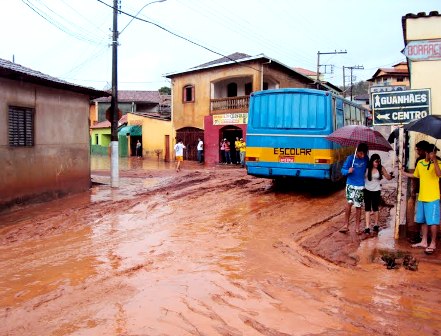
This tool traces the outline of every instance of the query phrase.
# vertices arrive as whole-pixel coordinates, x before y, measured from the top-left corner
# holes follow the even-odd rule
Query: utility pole
[[[363,66],[357,65],[358,66],[347,67],[343,67],[343,85],[345,89],[345,79],[344,74],[345,68],[348,69],[350,69],[350,80],[351,84],[350,91],[350,99],[352,102],[353,98],[353,70],[363,70],[364,68]]]
[[[118,122],[120,118],[118,104],[118,90],[117,61],[117,53],[119,32],[118,31],[118,20],[119,8],[121,0],[113,0],[113,12],[112,57],[112,92],[110,112],[111,128],[111,188],[119,188],[119,160],[118,137]],[[130,23],[136,18],[145,7],[151,4],[165,1],[167,0],[155,0],[144,5],[122,30],[121,32],[125,30]]]
[[[344,98],[346,94],[346,90],[345,77],[345,68],[343,65],[343,96]]]
[[[319,89],[320,85],[320,71],[319,73],[320,67],[320,55],[329,54],[347,54],[347,51],[336,51],[336,50],[332,52],[322,52],[318,51],[317,54],[317,78],[316,76],[317,89]]]
[[[112,46],[112,86],[111,109],[111,171],[111,188],[119,188],[119,164],[118,135],[118,121],[119,117],[118,108],[118,93],[117,70],[117,58],[118,36],[118,27],[117,29],[118,21],[118,0],[113,0],[113,23]]]

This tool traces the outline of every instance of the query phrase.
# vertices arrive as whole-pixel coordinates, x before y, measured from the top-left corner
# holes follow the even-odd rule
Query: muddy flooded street
[[[441,282],[439,254],[424,258],[423,251],[409,251],[420,260],[418,272],[401,268],[388,271],[378,255],[381,249],[410,250],[406,242],[394,242],[391,222],[394,212],[392,206],[382,208],[383,227],[378,236],[365,237],[352,231],[346,235],[337,231],[343,224],[344,189],[329,190],[322,185],[304,184],[277,189],[270,180],[247,176],[244,169],[223,166],[205,167],[186,161],[182,172],[176,173],[172,165],[135,159],[121,162],[120,189],[110,189],[108,163],[104,157],[92,162],[93,188],[88,192],[0,214],[0,335],[370,335],[438,335],[441,328]],[[396,202],[395,185],[383,185],[384,200],[390,205]]]

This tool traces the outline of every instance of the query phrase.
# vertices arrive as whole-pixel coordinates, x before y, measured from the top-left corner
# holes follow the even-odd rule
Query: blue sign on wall
[[[394,92],[374,93],[372,95],[373,123],[375,125],[391,125],[406,124],[414,120],[420,119],[430,114],[431,97],[430,93],[430,89],[421,89],[419,90],[410,90]]]

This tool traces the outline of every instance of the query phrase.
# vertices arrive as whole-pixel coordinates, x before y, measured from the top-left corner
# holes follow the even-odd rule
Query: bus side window
[[[351,120],[351,116],[350,105],[345,103],[344,106],[344,113],[345,121],[345,125],[350,125],[352,124]]]
[[[343,107],[343,102],[340,100],[336,100],[335,102],[335,106],[336,124],[336,129],[343,127],[345,124],[344,120]]]

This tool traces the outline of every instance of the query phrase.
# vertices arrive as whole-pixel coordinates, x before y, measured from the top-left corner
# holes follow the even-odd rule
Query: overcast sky
[[[315,71],[317,62],[317,52],[347,51],[347,54],[321,55],[320,64],[334,65],[334,74],[325,74],[325,79],[336,85],[342,85],[342,66],[363,66],[365,70],[355,70],[356,81],[369,79],[379,67],[388,67],[405,59],[401,52],[404,47],[401,17],[408,13],[428,12],[440,9],[440,0],[197,0],[167,0],[146,6],[137,17],[156,23],[156,25],[134,20],[125,29],[131,18],[123,14],[118,16],[118,30],[122,32],[119,39],[118,56],[118,85],[121,90],[153,90],[170,85],[164,74],[181,71],[235,52],[241,52],[254,56],[262,53],[289,66],[306,68]],[[111,52],[112,9],[97,0],[0,0],[2,7],[0,14],[1,41],[0,58],[12,61],[14,56],[16,63],[70,82],[99,89],[109,88],[111,83]],[[152,1],[136,0],[121,0],[121,10],[134,15],[145,5]],[[215,53],[175,36],[163,29],[168,30],[211,50]],[[112,5],[113,0],[102,0],[105,4]]]

